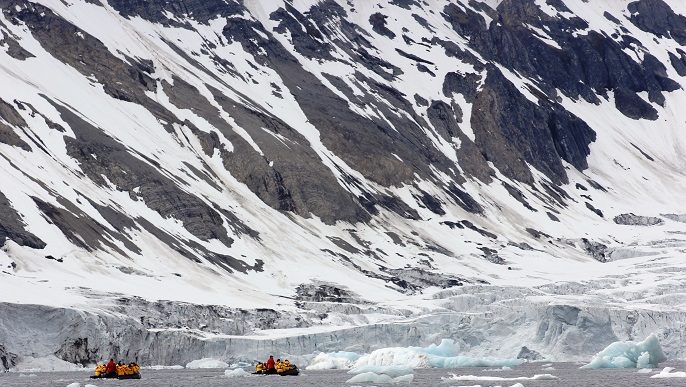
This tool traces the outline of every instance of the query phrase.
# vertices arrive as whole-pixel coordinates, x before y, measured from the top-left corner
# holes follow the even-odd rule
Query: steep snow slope
[[[86,363],[117,354],[144,363],[175,363],[206,356],[257,359],[267,340],[275,350],[295,354],[390,345],[424,345],[446,336],[454,339],[474,355],[517,356],[524,345],[556,361],[585,358],[618,339],[639,339],[658,332],[669,357],[682,357],[685,208],[683,78],[686,74],[686,8],[680,2],[490,1],[195,1],[171,2],[0,0],[0,235],[6,238],[0,256],[0,352],[7,366],[30,354]]]

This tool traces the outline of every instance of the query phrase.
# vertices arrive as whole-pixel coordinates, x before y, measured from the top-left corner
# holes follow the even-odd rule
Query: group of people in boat
[[[287,359],[282,362],[281,359],[274,360],[273,356],[270,356],[268,360],[265,363],[257,362],[255,374],[269,374],[292,375],[298,375],[298,368]]]
[[[130,379],[140,379],[141,377],[139,372],[140,368],[136,363],[132,362],[127,365],[120,361],[117,365],[112,358],[107,364],[97,364],[95,371],[95,375],[90,378],[107,378]],[[287,359],[282,362],[280,358],[275,360],[272,355],[265,363],[257,362],[255,375],[256,374],[298,375],[299,371],[296,365],[289,363],[291,362]]]
[[[112,358],[107,364],[97,364],[95,371],[95,375],[90,378],[113,378],[126,379],[130,378],[135,379],[140,379],[140,367],[134,362],[127,364],[120,361],[117,365]]]

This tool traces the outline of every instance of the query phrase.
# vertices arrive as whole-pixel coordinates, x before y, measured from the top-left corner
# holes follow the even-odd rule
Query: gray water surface
[[[583,386],[622,386],[631,387],[686,386],[686,378],[650,379],[666,366],[674,367],[678,371],[686,371],[686,362],[666,362],[649,374],[638,373],[636,369],[614,369],[582,370],[577,363],[552,363],[552,369],[544,369],[543,363],[525,363],[511,370],[495,370],[491,368],[419,369],[415,370],[413,383],[391,384],[401,386],[407,385],[412,386],[511,386],[520,382],[524,387]],[[289,387],[312,386],[371,386],[376,384],[370,383],[346,383],[353,375],[344,370],[311,371],[303,370],[299,376],[255,375],[240,377],[225,377],[223,369],[208,369],[149,370],[143,369],[141,380],[115,380],[89,379],[89,372],[45,372],[25,373],[15,372],[0,374],[0,387],[36,387],[40,386],[65,387],[72,383],[80,383],[81,387],[90,384],[100,387],[137,386],[163,387],[172,386],[195,387],[230,386],[258,387],[269,386]],[[454,374],[459,375],[492,376],[504,378],[523,377],[531,377],[537,374],[550,374],[556,376],[558,380],[528,380],[472,381],[442,380]]]

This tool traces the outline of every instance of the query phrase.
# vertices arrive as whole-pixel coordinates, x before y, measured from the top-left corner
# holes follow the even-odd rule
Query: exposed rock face
[[[545,359],[541,354],[534,350],[529,349],[525,346],[524,345],[521,349],[521,350],[517,356],[517,359],[523,359],[530,362],[533,361],[540,361]]]
[[[143,96],[144,91],[155,91],[156,83],[148,74],[149,70],[144,65],[132,66],[116,58],[99,40],[57,15],[50,9],[38,4],[17,0],[7,0],[0,3],[4,14],[12,23],[22,23],[30,29],[34,37],[41,43],[42,47],[53,55],[56,59],[71,65],[85,76],[93,75],[103,84],[104,90],[114,98],[126,101],[134,101],[142,104],[148,99]]]
[[[391,39],[395,38],[395,33],[394,33],[386,27],[386,20],[387,16],[380,13],[376,13],[371,15],[369,21],[372,26],[372,30],[381,35],[385,35]]]
[[[488,74],[482,91],[476,96],[471,123],[476,135],[476,144],[482,151],[487,160],[492,162],[505,175],[515,180],[531,183],[533,179],[527,163],[536,167],[547,175],[553,182],[562,183],[568,180],[561,163],[561,158],[573,164],[578,163],[583,170],[586,155],[590,152],[588,145],[595,137],[595,133],[581,120],[567,113],[553,110],[549,105],[536,105],[517,92],[497,68],[489,65],[487,68]]]
[[[454,29],[470,37],[470,45],[485,56],[519,72],[531,75],[535,74],[542,78],[538,87],[547,95],[554,97],[556,88],[571,98],[581,97],[591,102],[598,102],[596,94],[605,95],[605,91],[623,87],[631,94],[643,91],[649,92],[650,102],[664,101],[662,92],[673,90],[678,85],[664,77],[664,64],[653,62],[648,54],[643,65],[635,61],[624,52],[622,45],[593,31],[584,37],[572,38],[571,32],[588,28],[586,22],[579,18],[554,18],[542,11],[535,5],[533,0],[521,1],[504,1],[496,8],[503,23],[491,23],[488,27],[481,15],[464,11],[453,5],[446,7],[444,13]],[[524,27],[523,23],[529,23],[537,28],[545,28],[551,37],[562,49],[558,49],[542,41]],[[648,20],[657,20],[662,13],[669,14],[663,7],[640,6]],[[632,118],[650,118],[654,116],[645,105],[646,113]],[[557,2],[560,11],[570,12],[561,2]],[[652,65],[656,65],[663,70],[657,71]]]
[[[686,17],[676,14],[663,0],[642,0],[629,3],[627,8],[631,15],[630,19],[632,23],[642,30],[661,37],[663,36],[671,38],[681,45],[686,45]]]
[[[679,222],[686,222],[686,214],[662,214],[660,215],[668,219]]]
[[[45,242],[35,235],[25,230],[25,226],[19,215],[11,205],[6,196],[0,191],[0,218],[3,220],[0,224],[0,241],[4,244],[5,240],[10,239],[20,245],[40,249],[46,246]]]
[[[622,87],[618,87],[615,91],[615,105],[617,109],[629,117],[635,119],[639,119],[643,118],[652,120],[656,120],[658,117],[657,111],[648,103],[634,93]]]
[[[13,106],[0,99],[0,142],[9,145],[18,147],[26,151],[31,151],[32,149],[29,145],[16,134],[10,125],[18,127],[22,127],[26,128],[27,126],[26,122]]]
[[[636,215],[632,213],[626,213],[614,217],[613,220],[616,224],[627,225],[634,225],[647,226],[660,225],[664,224],[664,220],[658,217],[642,216]]]
[[[308,301],[320,302],[322,301],[335,302],[358,303],[357,296],[346,290],[331,285],[321,284],[318,287],[311,284],[301,284],[296,290],[297,299],[303,301]]]
[[[458,150],[458,161],[460,165],[467,174],[487,183],[490,182],[493,172],[488,165],[484,156],[474,142],[469,139],[460,128],[459,124],[462,122],[462,112],[456,111],[449,105],[441,101],[432,101],[431,105],[427,109],[427,115],[430,122],[442,137],[448,142],[452,142],[454,137],[462,144]]]
[[[13,367],[16,363],[15,362],[17,358],[17,355],[6,351],[3,345],[0,345],[0,363],[2,366],[4,371],[6,371]]]
[[[581,247],[590,255],[595,259],[601,262],[606,262],[608,258],[607,253],[607,247],[605,244],[589,240],[583,237],[580,241]]]

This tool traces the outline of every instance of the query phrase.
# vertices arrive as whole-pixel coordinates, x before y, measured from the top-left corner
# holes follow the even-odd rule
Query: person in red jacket
[[[117,372],[116,365],[113,360],[114,359],[110,359],[110,360],[106,366],[106,370],[105,374],[106,377],[110,377],[114,376],[115,377],[117,376]]]
[[[276,371],[275,366],[275,362],[272,355],[271,355],[266,363],[266,369],[265,373],[275,373]]]

